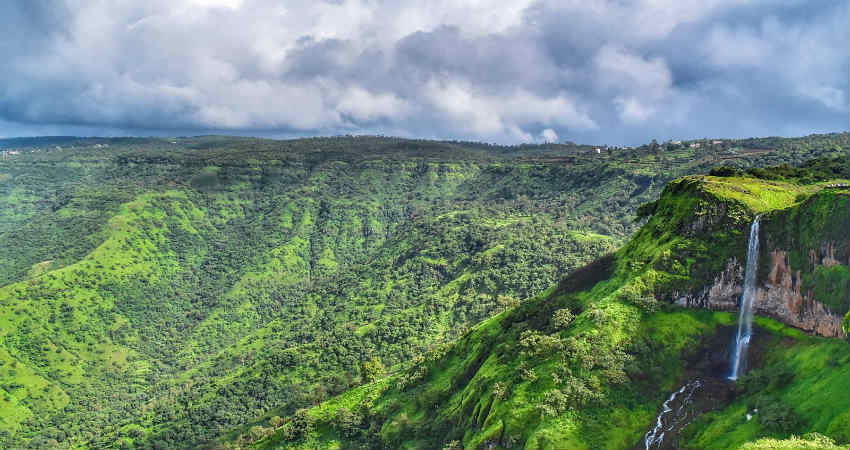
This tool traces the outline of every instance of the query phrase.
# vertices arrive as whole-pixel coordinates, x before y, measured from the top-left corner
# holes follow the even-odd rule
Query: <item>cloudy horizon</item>
[[[217,133],[277,137],[352,134],[378,134],[417,138],[472,140],[508,144],[554,140],[629,146],[655,140],[713,137],[794,136],[847,130],[850,69],[847,2],[825,1],[709,0],[691,3],[671,0],[577,2],[573,1],[521,0],[506,6],[494,0],[416,2],[375,0],[278,1],[266,0],[161,0],[110,2],[105,0],[14,0],[0,5],[0,24],[6,32],[0,43],[6,73],[0,88],[0,137],[44,135],[180,135]]]

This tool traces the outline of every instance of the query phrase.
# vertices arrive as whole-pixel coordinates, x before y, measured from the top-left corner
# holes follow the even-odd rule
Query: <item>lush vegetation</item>
[[[834,218],[850,217],[850,197],[846,188],[826,188],[803,199],[798,208],[788,208],[771,214],[766,230],[772,238],[768,246],[785,249],[791,266],[800,270],[799,289],[803,292],[810,292],[833,311],[845,315],[849,309],[847,293],[850,288],[850,272],[845,255],[849,254],[848,227],[845,221]],[[816,249],[834,261],[824,264],[812,257],[810,249]],[[767,274],[769,255],[763,252],[761,274]]]
[[[475,326],[455,344],[441,347],[415,360],[411,368],[353,390],[313,408],[300,410],[286,419],[273,413],[265,420],[235,432],[228,441],[237,446],[263,448],[513,448],[632,448],[650,427],[663,399],[690,377],[706,375],[705,356],[727,346],[737,319],[733,313],[681,310],[666,302],[675,293],[703,287],[730,257],[744,258],[747,227],[757,213],[770,213],[764,223],[781,223],[784,214],[800,217],[811,213],[812,196],[828,195],[846,203],[846,191],[802,184],[781,184],[756,178],[686,177],[669,184],[659,199],[643,210],[649,220],[624,248],[572,273],[555,288]],[[766,318],[759,318],[757,340],[758,366],[737,384],[734,399],[687,426],[679,444],[686,448],[738,448],[761,437],[797,440],[789,435],[815,431],[827,438],[809,437],[813,445],[849,444],[848,374],[850,358],[845,340],[813,337]],[[833,208],[828,218],[847,228],[846,210]],[[845,298],[850,291],[838,286]],[[765,445],[763,440],[748,445]]]
[[[572,438],[585,445],[626,445],[654,414],[662,392],[681,380],[677,356],[734,319],[721,313],[661,312],[654,293],[695,285],[714,271],[721,255],[741,249],[739,228],[685,239],[662,237],[673,221],[662,219],[666,207],[682,225],[691,213],[714,208],[711,198],[725,198],[724,224],[742,225],[754,211],[793,206],[819,190],[826,181],[785,175],[772,179],[710,177],[710,183],[694,178],[675,182],[655,204],[668,180],[723,165],[739,170],[785,163],[797,168],[814,156],[834,157],[850,146],[847,133],[800,138],[726,141],[721,145],[653,144],[627,150],[568,145],[501,147],[473,143],[417,141],[378,137],[330,138],[278,141],[210,136],[169,140],[45,138],[0,141],[0,147],[16,149],[0,165],[0,447],[193,448],[261,417],[264,421],[230,435],[242,444],[293,445],[301,439],[345,439],[346,443],[439,444],[433,436],[450,436],[466,445],[477,445],[499,434],[544,447]],[[631,245],[571,277],[555,291],[542,293],[562,276],[619,247],[638,229],[640,217],[651,217]],[[632,423],[613,436],[596,432],[609,412]],[[745,180],[751,193],[723,195],[732,180]],[[569,417],[575,405],[585,405],[596,421]],[[509,410],[525,411],[504,423],[487,421]],[[461,398],[450,397],[459,382],[469,387]],[[483,429],[466,436],[456,432],[472,424]],[[423,406],[453,402],[453,412]],[[844,274],[819,273],[825,284]],[[577,430],[566,437],[553,431],[564,426]],[[633,377],[642,377],[636,390],[625,386]],[[332,409],[335,426],[318,412]],[[543,416],[541,429],[530,426]],[[610,404],[623,394],[623,405]]]
[[[832,450],[842,448],[829,438],[817,433],[809,433],[801,438],[797,436],[792,436],[788,439],[783,439],[763,438],[756,441],[747,443],[741,446],[741,450]]]
[[[692,448],[717,449],[728,449],[763,436],[786,437],[790,434],[801,435],[814,429],[846,447],[850,440],[850,407],[847,402],[847,374],[850,369],[850,354],[846,341],[802,336],[786,330],[786,334],[767,333],[762,365],[751,371],[738,383],[739,394],[734,401],[724,408],[701,416],[687,430]],[[752,416],[751,421],[746,418],[748,411]]]

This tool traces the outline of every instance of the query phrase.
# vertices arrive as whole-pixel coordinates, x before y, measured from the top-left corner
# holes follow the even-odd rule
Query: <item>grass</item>
[[[846,446],[837,445],[835,442],[828,438],[815,433],[812,435],[806,435],[802,437],[796,436],[792,436],[787,439],[764,438],[751,442],[745,444],[740,447],[741,450],[832,450],[846,448]]]
[[[467,448],[514,443],[526,448],[628,448],[636,444],[654,418],[663,399],[685,379],[687,368],[683,355],[714,339],[721,329],[733,328],[737,319],[734,313],[679,309],[646,302],[645,296],[662,297],[674,289],[704,287],[732,255],[742,261],[746,238],[743,232],[729,232],[730,226],[746,229],[755,214],[802,208],[820,187],[750,179],[686,177],[670,185],[653,206],[653,216],[625,247],[616,253],[609,278],[573,289],[552,289],[525,304],[478,324],[446,351],[415,363],[413,367],[386,380],[386,385],[368,405],[358,404],[359,390],[351,391],[317,408],[321,411],[343,402],[379,418],[381,442],[396,448],[438,447],[455,438]],[[765,335],[764,366],[794,374],[792,381],[767,392],[794,406],[795,413],[804,418],[795,432],[818,430],[843,443],[849,440],[837,427],[846,414],[848,357],[843,340],[815,338],[773,320],[759,316],[755,323]],[[767,434],[756,422],[743,420],[750,398],[741,397],[720,411],[708,413],[688,428],[686,444],[694,448],[735,448]],[[633,359],[633,377],[625,384],[606,381],[604,373],[579,367],[577,361],[591,356],[562,357],[558,349],[568,338],[587,345],[592,355],[626,351]],[[552,392],[562,388],[562,376],[592,382],[602,399],[543,415],[540,408]],[[276,435],[257,444],[263,448],[292,448],[304,445],[348,446],[328,414],[314,413],[320,422],[307,441],[286,442]],[[577,315],[567,329],[552,334],[550,315],[563,306],[573,309]],[[545,342],[561,342],[537,356],[523,344],[527,331],[534,331]],[[463,282],[465,274],[449,284]]]
[[[547,447],[552,442],[603,448],[628,442],[651,417],[662,394],[610,387],[601,368],[570,367],[584,383],[598,383],[607,397],[624,399],[624,405],[595,404],[541,419],[537,405],[558,385],[551,375],[564,375],[558,348],[545,355],[522,355],[521,332],[532,330],[547,338],[575,338],[595,356],[631,350],[632,338],[655,335],[674,341],[655,363],[674,369],[651,380],[658,385],[675,385],[675,349],[712,330],[708,319],[677,318],[693,329],[675,330],[658,318],[651,331],[640,326],[650,316],[639,302],[649,291],[681,286],[727,248],[716,249],[716,241],[735,243],[741,237],[712,230],[713,241],[650,234],[633,255],[621,254],[613,277],[597,289],[551,292],[479,326],[471,326],[503,310],[503,305],[544,291],[558,276],[616,248],[638,226],[631,221],[637,205],[655,198],[666,181],[679,174],[707,171],[711,155],[641,149],[588,157],[579,146],[500,148],[368,138],[275,141],[204,137],[166,141],[119,140],[109,149],[32,153],[0,164],[0,319],[4,358],[27,368],[11,373],[2,367],[3,415],[16,424],[0,423],[14,435],[0,435],[0,447],[52,446],[42,439],[67,433],[67,447],[162,446],[184,449],[215,438],[225,429],[313,404],[358,383],[358,363],[378,356],[391,371],[386,388],[374,394],[373,417],[375,440],[380,433],[400,447],[441,447],[449,437],[485,446],[492,437]],[[732,160],[744,166],[765,164],[773,159],[796,161],[830,151],[835,137],[816,138],[819,148],[765,151],[759,158]],[[351,440],[323,415],[314,436],[328,447],[347,447]],[[550,321],[555,308],[572,307],[578,318],[570,329],[556,331]],[[467,335],[468,344],[456,353],[440,350],[438,344]],[[692,194],[690,207],[703,208],[712,197]],[[623,424],[621,431],[602,429],[608,416]],[[520,367],[536,370],[535,381],[521,377]],[[435,351],[412,370],[409,363],[430,350]],[[354,396],[351,407],[369,401]]]
[[[96,382],[109,374],[121,373],[128,365],[128,357],[137,356],[136,352],[109,339],[110,332],[129,322],[119,315],[107,320],[100,311],[113,305],[113,300],[97,288],[114,281],[134,277],[145,277],[152,281],[174,269],[176,263],[161,251],[164,242],[162,221],[165,217],[162,207],[171,207],[171,216],[178,226],[191,230],[185,210],[176,207],[187,199],[181,192],[169,191],[161,193],[146,194],[127,204],[107,223],[109,237],[80,262],[56,270],[43,272],[38,278],[0,287],[0,337],[7,350],[0,352],[2,383],[19,387],[7,393],[14,399],[7,402],[4,411],[6,431],[14,432],[20,428],[21,420],[29,416],[29,411],[36,410],[42,413],[60,410],[69,404],[68,386]],[[140,222],[147,226],[143,229],[139,227]],[[19,314],[23,307],[26,314]]]
[[[753,410],[748,405],[758,396],[772,395],[781,403],[789,406],[800,419],[797,429],[785,430],[779,438],[815,430],[843,444],[850,442],[847,426],[848,414],[847,400],[850,396],[847,374],[850,370],[850,353],[845,342],[841,340],[806,336],[796,330],[787,331],[780,325],[766,319],[760,319],[758,326],[770,325],[771,342],[765,353],[763,367],[769,372],[786,371],[793,374],[793,381],[784,385],[772,386],[764,391],[739,397],[731,404],[721,410],[708,413],[697,419],[688,428],[687,448],[714,449],[736,448],[744,443],[755,440],[769,433],[762,429],[758,420],[747,421],[745,415]]]
[[[527,448],[629,448],[646,430],[647,424],[653,420],[662,397],[681,383],[684,368],[679,356],[683,350],[691,348],[721,327],[732,327],[736,320],[734,313],[677,310],[652,314],[643,320],[636,335],[661,344],[654,362],[665,375],[656,387],[657,394],[646,397],[629,390],[612,392],[618,399],[617,405],[608,407],[592,407],[541,420],[534,405],[552,384],[545,379],[551,372],[551,363],[545,360],[537,363],[538,381],[516,383],[516,368],[524,358],[504,361],[503,343],[494,348],[483,343],[499,336],[505,316],[475,329],[412,391],[401,392],[391,387],[398,377],[386,378],[380,383],[356,389],[314,408],[310,413],[321,423],[308,440],[292,445],[275,438],[259,443],[259,448],[296,448],[305,445],[333,448],[347,445],[333,430],[333,416],[340,406],[357,411],[368,394],[376,406],[375,412],[392,411],[393,405],[405,405],[387,418],[381,434],[383,440],[401,448],[435,445],[433,441],[405,434],[435,422],[470,419],[473,425],[464,427],[463,444],[474,448],[503,435],[502,429]],[[782,389],[782,400],[797,405],[796,411],[809,420],[801,428],[829,433],[841,442],[842,436],[836,430],[836,412],[847,408],[846,359],[829,372],[828,378],[817,368],[830,367],[826,359],[847,344],[834,339],[814,338],[767,318],[758,318],[757,327],[772,336],[766,357],[771,361],[781,361],[797,375],[792,383]],[[709,413],[691,427],[698,430],[688,443],[689,448],[735,448],[764,434],[755,421],[746,422],[742,419],[746,409],[747,398],[734,402],[719,413]],[[496,380],[510,384],[510,396],[505,399],[495,399],[490,391]],[[473,377],[458,390],[457,379],[474,367]],[[443,397],[435,414],[424,410],[422,406]],[[475,363],[483,355],[488,355],[480,365]],[[704,431],[698,427],[704,423],[711,424]]]
[[[798,202],[801,195],[805,196],[810,195],[820,189],[825,183],[810,185],[802,185],[794,183],[764,180],[748,177],[705,177],[703,183],[706,190],[721,197],[733,199],[744,204],[752,213],[757,214],[779,209],[783,209],[793,205]]]
[[[840,255],[848,253],[847,230],[850,225],[850,196],[846,190],[836,189],[822,189],[804,198],[797,206],[771,212],[765,218],[762,234],[772,236],[772,251],[781,252],[794,277],[794,282],[799,288],[802,295],[815,299],[837,314],[846,314],[850,305],[847,292],[850,285],[850,274],[846,264],[840,264]],[[773,259],[768,250],[763,249],[760,261],[760,277],[764,277],[770,272]]]

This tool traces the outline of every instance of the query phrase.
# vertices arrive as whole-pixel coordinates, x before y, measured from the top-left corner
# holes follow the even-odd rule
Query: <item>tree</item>
[[[741,446],[741,450],[760,450],[765,449],[786,450],[801,450],[810,449],[814,450],[839,448],[835,442],[829,437],[816,433],[808,433],[801,438],[792,434],[788,439],[780,440],[772,438],[762,438],[754,442],[749,442]]]
[[[272,416],[269,421],[272,426],[276,428],[281,426],[282,424],[283,426],[284,420],[279,416]]]
[[[288,440],[296,440],[304,437],[312,431],[315,423],[315,419],[306,408],[301,408],[296,411],[291,420],[282,427],[284,438]]]
[[[379,357],[375,357],[370,360],[362,362],[360,368],[360,373],[364,382],[369,383],[381,378],[386,372],[386,370]]]
[[[250,434],[253,441],[257,441],[265,437],[270,434],[272,430],[265,428],[261,426],[253,426],[250,430]]]
[[[516,306],[520,303],[520,300],[512,296],[506,295],[498,295],[497,299],[497,303],[502,307],[503,311],[510,309]]]
[[[444,445],[442,450],[463,450],[462,443],[458,440],[451,440]]]
[[[542,402],[537,404],[536,407],[540,413],[541,417],[543,418],[547,416],[556,416],[560,414],[568,408],[568,398],[560,389],[553,389],[544,393],[544,397]]]
[[[500,382],[498,382],[493,385],[493,394],[496,399],[503,399],[507,393],[507,388],[505,384]]]
[[[561,328],[567,328],[574,319],[574,314],[567,308],[556,310],[553,316],[553,322],[556,327]]]
[[[361,415],[351,411],[348,408],[342,407],[337,411],[335,424],[340,432],[340,433],[349,438],[355,438],[360,432],[360,427],[363,421],[363,417]]]
[[[770,397],[759,402],[759,407],[756,416],[762,428],[772,433],[786,433],[790,431],[794,431],[800,423],[800,419],[789,406],[781,402],[775,398]]]

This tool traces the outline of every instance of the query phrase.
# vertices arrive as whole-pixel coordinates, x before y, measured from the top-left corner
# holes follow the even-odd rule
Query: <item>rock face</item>
[[[677,391],[673,392],[663,405],[656,420],[655,427],[644,435],[640,441],[634,446],[632,450],[646,450],[650,449],[669,450],[681,448],[680,435],[681,431],[698,416],[706,412],[717,409],[729,403],[734,397],[735,392],[734,384],[723,378],[699,377],[691,380]]]
[[[753,305],[756,314],[772,317],[786,324],[814,334],[829,337],[844,337],[841,327],[842,317],[832,311],[814,298],[811,289],[801,292],[801,271],[791,268],[786,250],[774,249],[769,251],[769,272],[766,279],[758,280],[758,286]],[[744,267],[735,257],[728,261],[727,268],[716,277],[713,283],[705,287],[699,292],[676,295],[676,303],[682,306],[726,311],[737,310],[739,300],[743,290]],[[819,249],[810,251],[810,257],[828,267],[838,263],[833,254],[834,243],[826,243]]]
[[[776,318],[792,326],[823,336],[838,337],[843,335],[841,328],[841,317],[833,313],[821,303],[814,299],[811,289],[801,293],[801,271],[791,269],[785,250],[775,250],[770,253],[770,271],[767,279],[758,291],[755,304],[757,313],[765,314]],[[822,264],[827,266],[838,264],[830,252],[822,258]],[[830,244],[826,248],[833,248]]]
[[[701,292],[693,293],[674,293],[677,305],[693,308],[702,308],[714,310],[731,311],[737,309],[739,298],[743,293],[744,266],[738,262],[735,256],[728,261],[726,269],[717,275],[713,283],[703,288]]]

